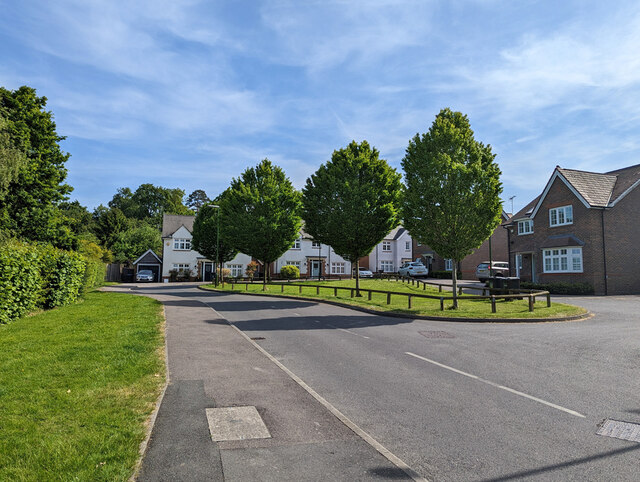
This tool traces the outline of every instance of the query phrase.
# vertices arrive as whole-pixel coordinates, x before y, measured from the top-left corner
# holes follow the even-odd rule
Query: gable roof
[[[134,265],[138,264],[147,254],[150,254],[154,256],[159,263],[162,263],[162,260],[158,256],[152,249],[149,249],[144,253],[137,259],[133,262],[133,266]]]
[[[183,226],[192,234],[195,216],[191,215],[179,215],[163,214],[162,234],[162,238],[171,237],[179,228]]]
[[[534,217],[555,180],[560,179],[587,208],[611,208],[631,191],[640,184],[640,164],[604,173],[599,173],[556,167],[543,192],[539,197],[513,217]],[[526,211],[533,202],[533,208],[530,212]]]

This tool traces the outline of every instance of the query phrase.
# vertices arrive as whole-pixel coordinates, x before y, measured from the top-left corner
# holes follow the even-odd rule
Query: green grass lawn
[[[139,457],[139,446],[145,435],[145,424],[164,384],[165,370],[163,353],[164,343],[162,308],[157,301],[142,297],[94,291],[87,294],[82,302],[23,318],[7,325],[0,325],[0,480],[128,480]]]
[[[412,308],[408,309],[407,296],[392,296],[391,304],[387,304],[387,295],[374,293],[370,301],[366,292],[361,298],[351,298],[348,290],[338,290],[338,296],[334,296],[334,290],[320,289],[320,295],[316,294],[316,288],[304,287],[300,295],[299,287],[285,284],[283,294],[281,285],[267,285],[267,292],[275,295],[280,294],[338,301],[343,303],[361,306],[376,310],[436,316],[467,318],[545,318],[560,317],[585,313],[584,308],[552,302],[551,307],[546,307],[546,297],[537,298],[533,312],[528,312],[528,300],[497,301],[495,314],[491,312],[491,303],[487,300],[474,300],[460,299],[458,310],[451,309],[452,303],[450,299],[445,299],[445,311],[440,311],[440,299],[412,298]],[[424,289],[422,283],[414,285],[390,280],[362,279],[360,288],[406,293],[451,297],[451,291],[438,292],[437,286],[428,286]],[[296,282],[296,284],[303,284],[329,286],[355,287],[355,280],[320,281]],[[262,292],[262,284],[256,283],[249,286],[249,292]],[[244,285],[237,285],[234,291],[246,291]],[[231,285],[225,282],[224,291],[231,291]]]

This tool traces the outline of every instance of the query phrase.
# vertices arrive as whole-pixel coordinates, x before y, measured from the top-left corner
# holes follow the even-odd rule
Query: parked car
[[[493,261],[491,265],[491,271],[489,268],[489,261],[481,262],[477,267],[476,272],[476,276],[480,282],[486,282],[489,278],[494,276],[499,277],[509,277],[509,263],[501,261]]]
[[[360,267],[359,268],[359,277],[362,278],[371,278],[373,277],[373,273],[368,268]],[[354,269],[354,273],[355,275],[355,271]]]
[[[420,262],[405,262],[402,266],[398,271],[398,274],[402,276],[413,277],[425,277],[428,275],[428,271],[426,267]]]
[[[139,282],[153,282],[155,277],[154,276],[153,272],[150,270],[139,270],[136,276],[136,281]]]

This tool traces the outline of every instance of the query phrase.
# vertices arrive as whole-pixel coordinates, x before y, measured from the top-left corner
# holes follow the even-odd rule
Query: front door
[[[213,270],[214,263],[210,262],[206,262],[204,263],[203,264],[203,281],[213,281],[213,277],[214,269]]]
[[[319,277],[320,275],[320,263],[322,263],[318,260],[312,260],[311,263],[311,276],[314,277]]]

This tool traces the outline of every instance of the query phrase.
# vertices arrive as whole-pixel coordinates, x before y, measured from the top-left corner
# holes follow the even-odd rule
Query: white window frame
[[[545,248],[542,250],[543,260],[543,273],[583,273],[583,260],[582,247],[576,246],[567,246],[569,247]]]
[[[444,260],[445,271],[453,271],[453,260],[451,259],[444,259]]]
[[[533,220],[521,220],[523,221],[518,221],[518,235],[526,235],[533,234],[534,231]]]
[[[572,205],[563,206],[549,209],[549,226],[551,227],[567,225],[573,224],[573,212]]]
[[[301,238],[297,238],[294,242],[291,248],[292,249],[300,250],[301,248]]]
[[[183,271],[190,272],[190,264],[178,263],[174,263],[173,265],[173,269],[179,271]]]
[[[344,262],[331,262],[331,274],[345,274],[346,272],[346,263]]]
[[[394,272],[394,270],[393,261],[385,260],[381,260],[380,263],[380,269],[384,272]]]
[[[230,276],[233,277],[241,277],[243,274],[243,265],[241,264],[226,264],[225,267],[230,270]]]
[[[411,242],[409,241],[405,241],[405,251],[410,251],[411,249]]]
[[[320,249],[321,247],[321,243],[317,241],[313,240],[312,243],[312,249]]]
[[[297,267],[300,271],[301,267],[301,261],[286,261],[286,265],[289,265]]]
[[[391,241],[383,241],[382,244],[382,251],[385,252],[391,252]]]
[[[173,249],[176,250],[186,251],[191,250],[191,239],[185,238],[175,238],[174,240],[174,244]]]

